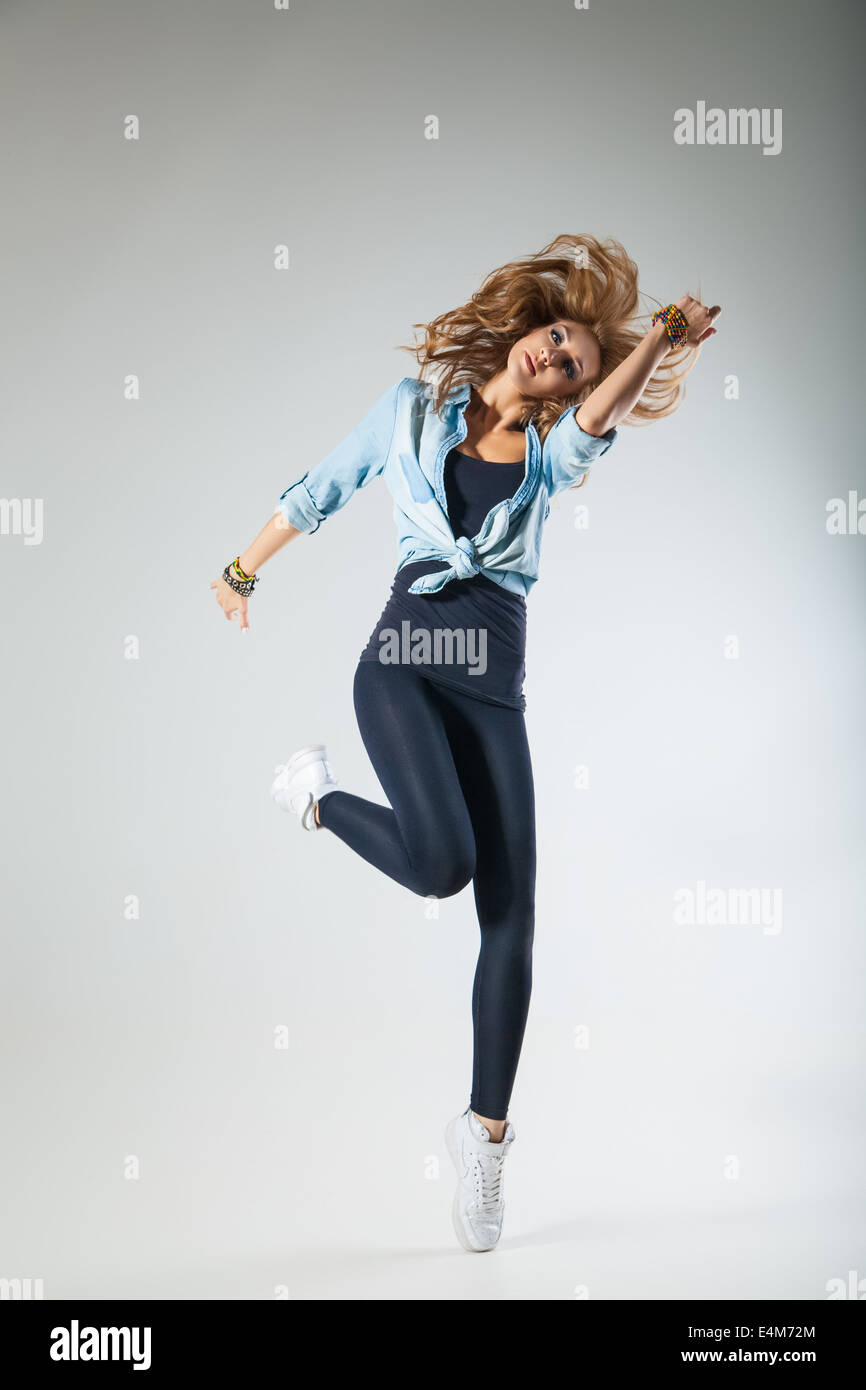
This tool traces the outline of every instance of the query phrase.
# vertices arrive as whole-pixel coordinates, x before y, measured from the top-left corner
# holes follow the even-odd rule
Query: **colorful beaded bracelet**
[[[688,323],[680,309],[673,302],[655,313],[652,318],[653,326],[658,321],[663,322],[671,346],[679,347],[685,344],[688,338]]]
[[[253,579],[255,575],[249,575],[244,572],[239,563],[239,555],[232,563],[233,568],[238,576],[243,581],[249,581]]]

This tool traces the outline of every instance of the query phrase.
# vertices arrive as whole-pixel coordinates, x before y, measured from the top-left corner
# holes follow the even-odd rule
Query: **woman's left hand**
[[[718,331],[711,324],[721,311],[721,306],[717,305],[707,308],[688,294],[676,301],[676,307],[680,309],[686,319],[688,326],[688,332],[687,341],[689,346],[696,346],[705,341]]]

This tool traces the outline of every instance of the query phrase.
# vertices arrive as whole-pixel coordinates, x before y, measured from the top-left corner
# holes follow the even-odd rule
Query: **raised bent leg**
[[[368,862],[416,894],[443,898],[458,892],[471,881],[475,870],[475,837],[445,727],[440,700],[430,682],[409,667],[361,661],[356,669],[353,694],[359,728],[370,760],[390,804],[385,806],[342,791],[333,791],[319,802],[319,822]]]

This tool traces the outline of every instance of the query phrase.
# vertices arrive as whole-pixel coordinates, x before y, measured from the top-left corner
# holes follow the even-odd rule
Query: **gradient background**
[[[2,496],[44,498],[42,544],[3,534],[3,1097],[1,1277],[43,1278],[45,1296],[204,1298],[456,1299],[826,1298],[828,1279],[866,1276],[864,1065],[864,536],[827,534],[827,500],[866,490],[862,437],[862,11],[857,4],[596,0],[582,13],[565,0],[303,3],[39,3],[0,6],[3,227]],[[355,727],[350,691],[355,661],[384,603],[397,557],[390,499],[381,481],[266,566],[245,637],[220,614],[208,585],[269,519],[279,493],[336,444],[391,382],[414,371],[410,325],[467,299],[490,268],[534,251],[562,230],[618,236],[641,267],[641,288],[665,302],[688,292],[724,308],[676,415],[647,430],[626,428],[583,489],[554,507],[529,615],[527,714],[538,791],[539,883],[534,998],[513,1102],[505,1232],[497,1254],[477,1262],[458,1247],[449,1219],[454,1184],[441,1129],[468,1102],[476,925],[470,888],[426,919],[424,905],[326,835],[308,836],[269,801],[272,767],[301,745],[326,739],[345,788],[383,800]],[[783,150],[674,145],[674,110],[697,103],[783,108]],[[697,884],[783,889],[783,929],[674,925],[673,894]],[[128,373],[140,376],[141,400],[123,399]],[[574,528],[576,500],[589,505],[589,530]],[[122,138],[128,113],[142,122],[137,143]],[[286,243],[291,269],[274,270],[274,246]]]

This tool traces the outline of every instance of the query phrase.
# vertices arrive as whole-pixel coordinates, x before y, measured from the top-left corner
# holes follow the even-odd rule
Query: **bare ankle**
[[[501,1142],[504,1138],[506,1127],[506,1121],[495,1120],[479,1115],[473,1111],[473,1113],[482,1125],[483,1124],[490,1134],[492,1142],[497,1143]]]

